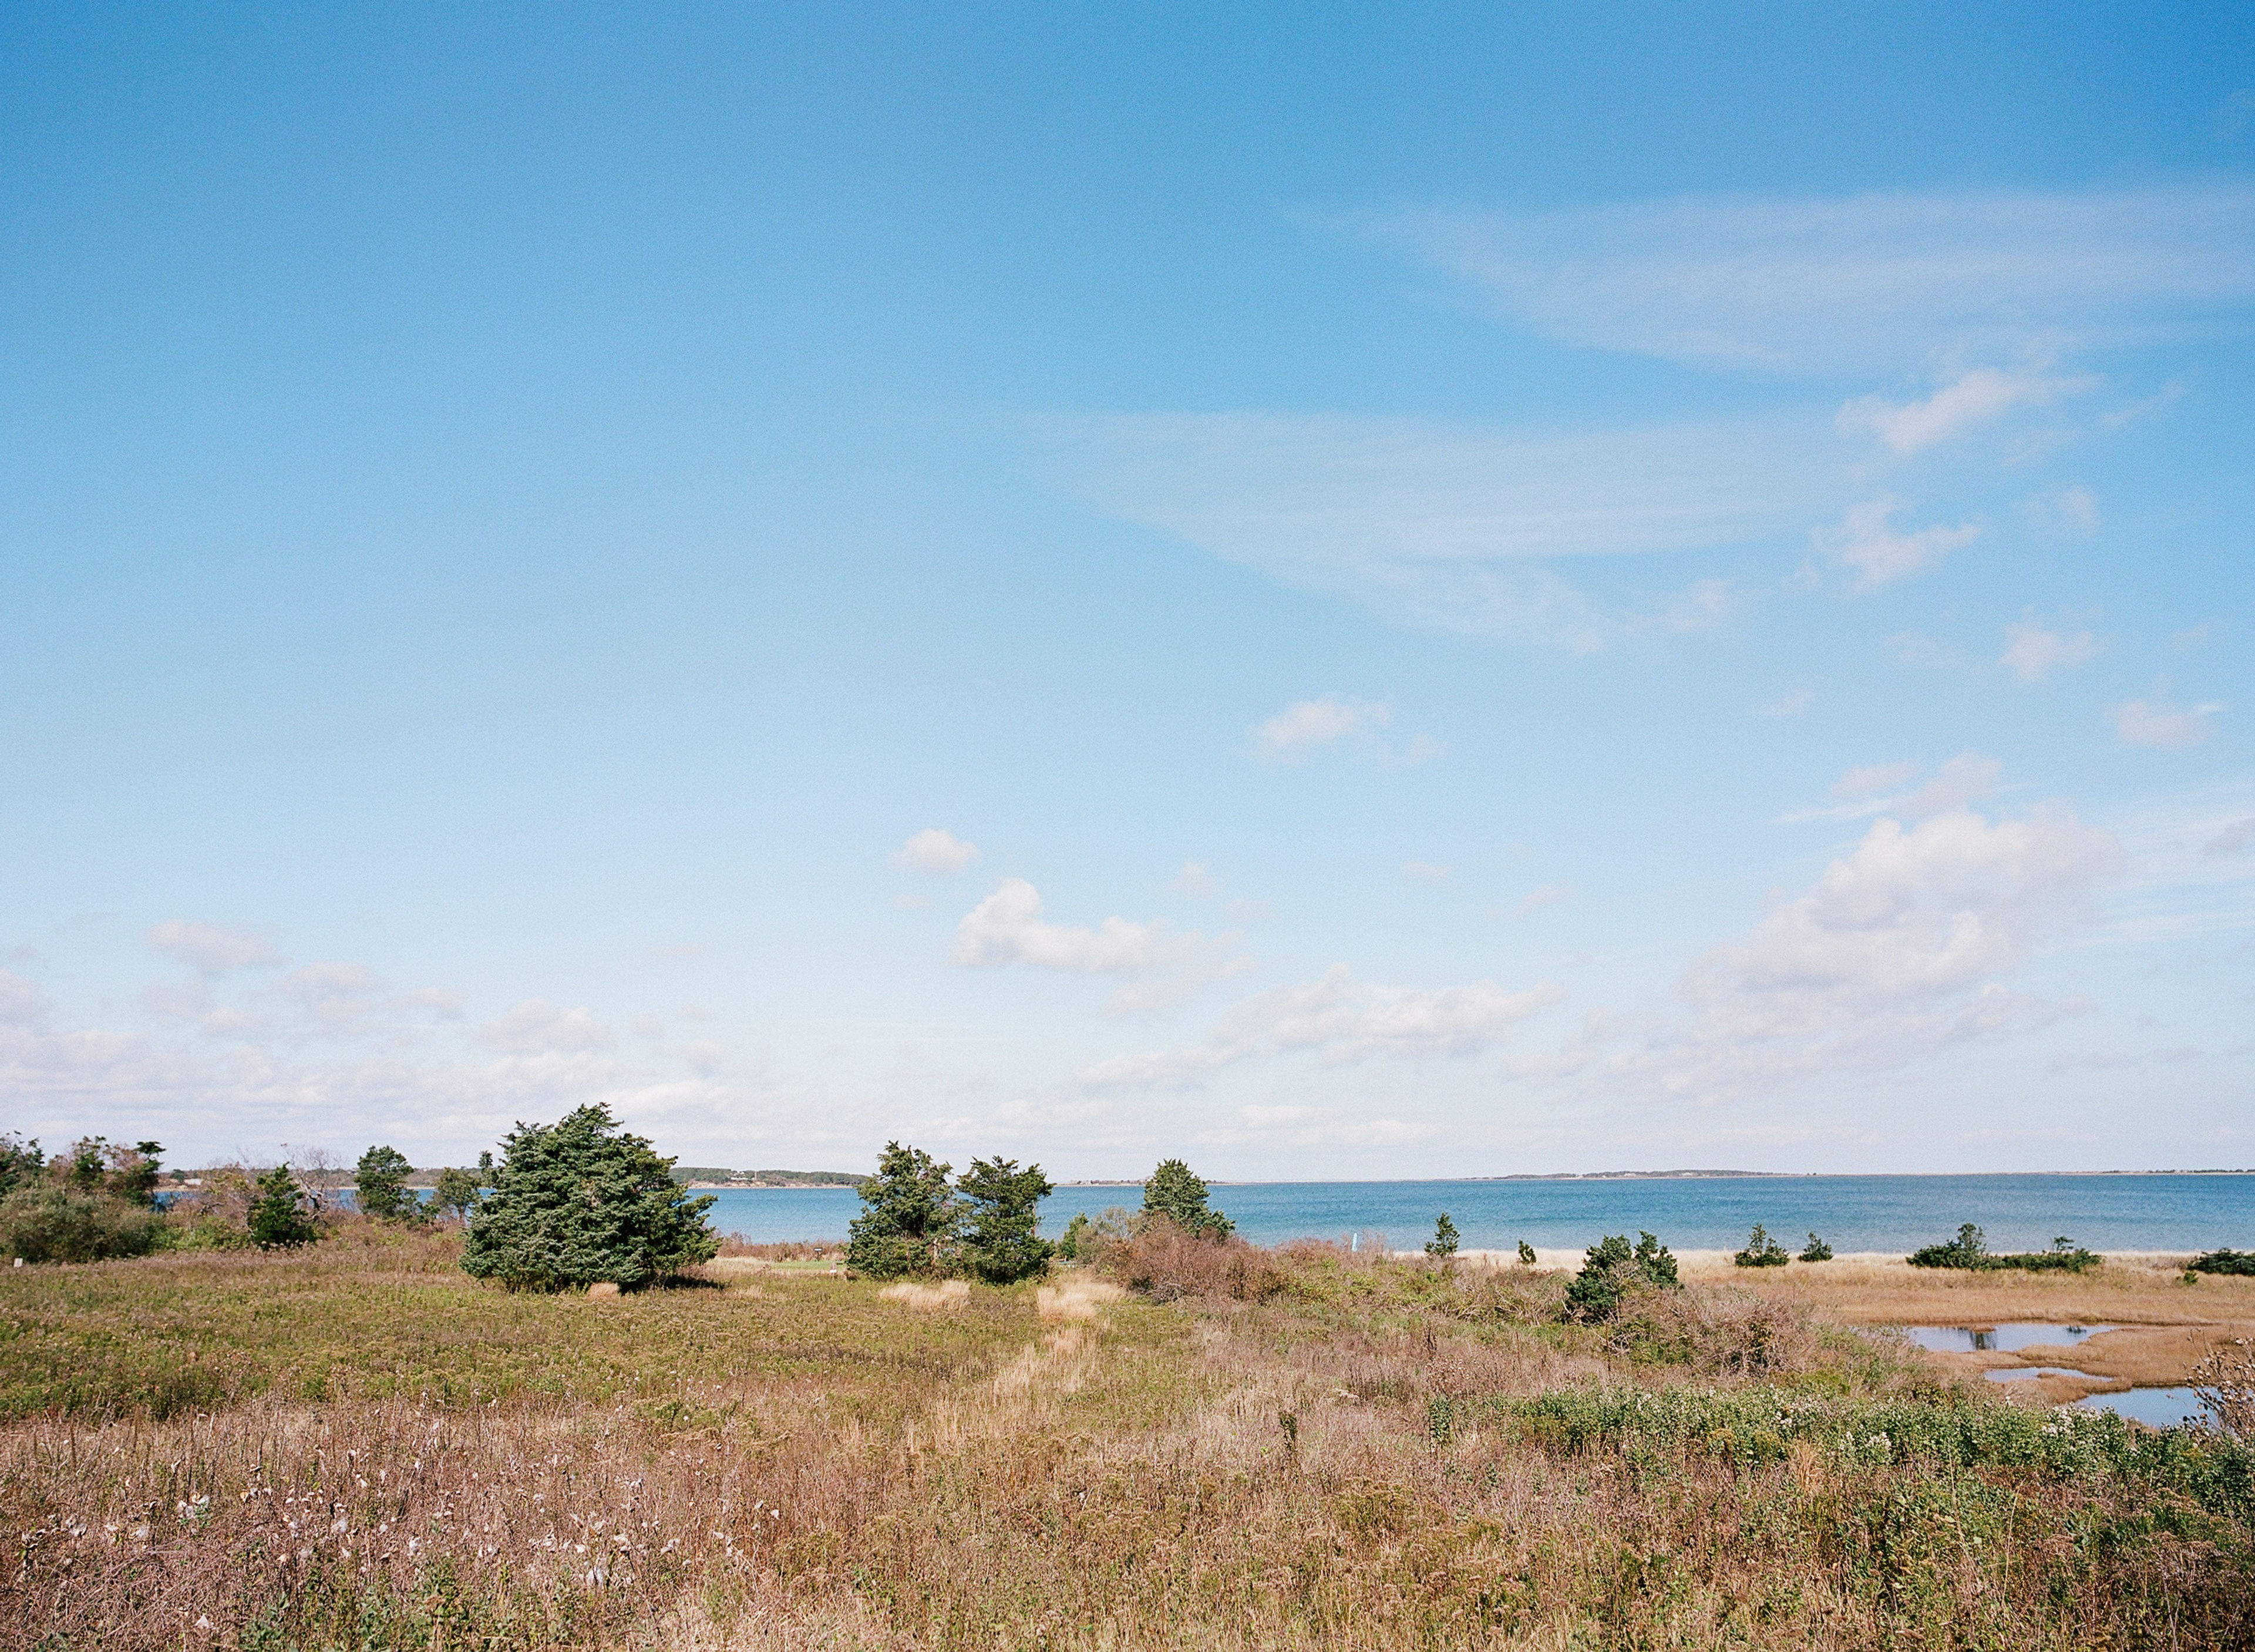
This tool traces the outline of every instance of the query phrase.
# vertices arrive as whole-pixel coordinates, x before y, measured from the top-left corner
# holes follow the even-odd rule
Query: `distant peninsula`
[[[858,1188],[868,1178],[865,1175],[830,1170],[734,1170],[725,1167],[675,1165],[671,1174],[675,1183],[698,1189],[825,1187]]]

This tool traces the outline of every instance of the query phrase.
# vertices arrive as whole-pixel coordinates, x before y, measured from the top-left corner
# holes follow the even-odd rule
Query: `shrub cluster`
[[[1992,1253],[1986,1250],[1985,1236],[1978,1226],[1966,1222],[1953,1240],[1918,1249],[1906,1259],[1914,1267],[1974,1270],[2082,1271],[2098,1266],[2103,1260],[2097,1254],[2075,1245],[2069,1238],[2059,1235],[2048,1251],[2027,1253]]]
[[[1746,1248],[1734,1254],[1733,1260],[1736,1266],[1745,1268],[1781,1267],[1788,1265],[1791,1258],[1786,1248],[1767,1234],[1765,1227],[1760,1223],[1753,1225]]]
[[[127,1147],[98,1135],[85,1138],[50,1159],[38,1142],[11,1135],[0,1138],[0,1251],[27,1262],[82,1262],[146,1255],[162,1242],[165,1225],[154,1203],[162,1146],[151,1140]]]
[[[874,1279],[970,1277],[1002,1284],[1044,1272],[1056,1248],[1037,1234],[1037,1202],[1053,1189],[1037,1164],[1021,1169],[1012,1159],[973,1160],[968,1171],[951,1185],[952,1165],[894,1141],[881,1156],[877,1174],[861,1184],[863,1213],[851,1224],[845,1257],[849,1272]]]

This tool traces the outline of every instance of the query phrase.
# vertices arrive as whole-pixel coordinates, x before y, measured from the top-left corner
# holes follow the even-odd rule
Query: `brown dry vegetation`
[[[12,1552],[0,1594],[0,1641],[22,1648],[899,1647],[2243,1646],[2255,1637],[2247,1459],[2223,1443],[2139,1454],[2118,1424],[2053,1435],[1991,1393],[1961,1393],[1931,1365],[1838,1329],[1802,1287],[1634,1294],[1618,1327],[1560,1324],[1560,1275],[1352,1256],[1328,1247],[1171,1246],[1106,1259],[1130,1295],[1081,1272],[922,1312],[863,1283],[760,1269],[756,1283],[615,1298],[507,1296],[453,1270],[453,1239],[354,1228],[306,1256],[172,1257],[0,1276],[0,1512]]]

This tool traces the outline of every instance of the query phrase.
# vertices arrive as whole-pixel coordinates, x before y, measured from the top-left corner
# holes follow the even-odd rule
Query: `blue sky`
[[[1482,18],[1444,9],[708,9],[8,10],[0,32],[0,1098],[8,1128],[162,1138],[178,1160],[392,1143],[432,1163],[593,1099],[695,1163],[854,1167],[896,1135],[955,1157],[1003,1151],[1074,1177],[1141,1173],[1164,1153],[1227,1177],[1467,1174],[1690,1164],[1844,1171],[2255,1163],[2255,770],[2248,739],[2255,587],[2255,31],[2239,9],[1667,8]]]

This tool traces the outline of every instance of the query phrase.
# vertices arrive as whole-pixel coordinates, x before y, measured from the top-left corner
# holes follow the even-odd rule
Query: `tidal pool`
[[[2092,1335],[2120,1327],[2107,1325],[2081,1325],[2027,1322],[1999,1325],[1991,1328],[1914,1325],[1901,1327],[1904,1336],[1918,1347],[1934,1352],[2013,1352],[2038,1345],[2070,1346]]]
[[[2156,1428],[2167,1428],[2190,1422],[2206,1422],[2209,1417],[2194,1388],[2180,1387],[2133,1388],[2126,1391],[2090,1395],[2072,1402],[2076,1409],[2111,1410],[2129,1419]]]

